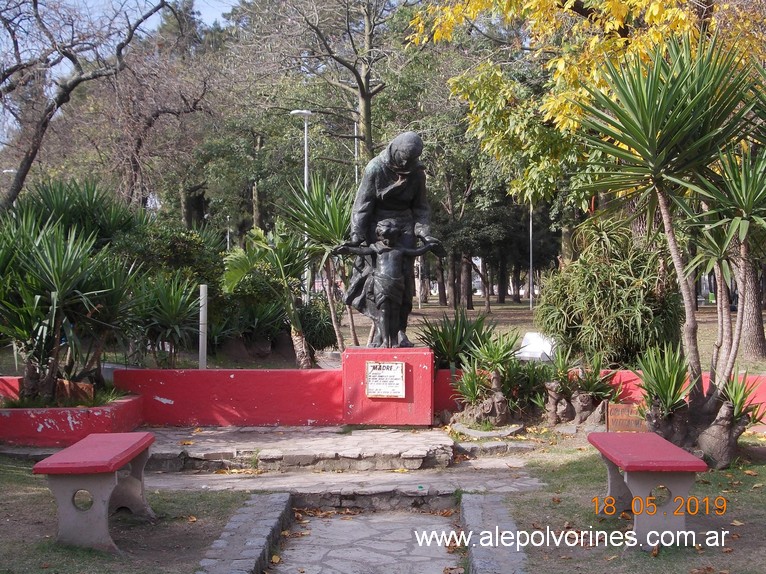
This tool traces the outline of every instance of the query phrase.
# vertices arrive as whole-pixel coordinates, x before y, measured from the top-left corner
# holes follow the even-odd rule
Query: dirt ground
[[[43,477],[31,475],[31,462],[0,457],[0,489],[3,493],[0,503],[0,574],[27,574],[34,572],[65,574],[187,574],[195,571],[205,551],[220,534],[229,517],[244,501],[248,495],[242,492],[222,493],[200,493],[148,492],[147,499],[159,518],[153,523],[135,518],[128,512],[119,512],[110,519],[110,534],[122,553],[116,556],[105,553],[58,545],[54,543],[57,527],[55,502]]]

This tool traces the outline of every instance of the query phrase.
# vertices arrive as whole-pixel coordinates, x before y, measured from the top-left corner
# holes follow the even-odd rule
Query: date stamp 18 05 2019
[[[630,510],[634,516],[644,514],[650,516],[661,513],[667,516],[669,512],[675,516],[683,516],[710,515],[723,516],[727,510],[727,501],[725,497],[719,496],[713,498],[692,496],[685,497],[677,496],[670,500],[659,501],[654,495],[646,497],[632,497]],[[591,501],[594,505],[595,513],[612,516],[618,513],[615,497],[610,496],[604,497],[593,497]],[[667,506],[667,511],[663,509]]]

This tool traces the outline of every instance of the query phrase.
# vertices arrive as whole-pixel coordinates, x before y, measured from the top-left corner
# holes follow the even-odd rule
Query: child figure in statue
[[[405,267],[411,259],[441,246],[439,242],[427,242],[422,246],[413,248],[402,246],[400,240],[403,231],[395,219],[383,219],[376,224],[377,241],[369,246],[360,246],[342,245],[332,251],[336,254],[352,254],[371,257],[373,261],[373,270],[368,279],[372,284],[368,292],[377,312],[373,319],[375,326],[375,334],[371,347],[399,347],[400,312],[406,292],[406,282]]]

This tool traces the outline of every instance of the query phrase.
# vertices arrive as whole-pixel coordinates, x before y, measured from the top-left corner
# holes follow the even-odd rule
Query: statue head
[[[396,244],[397,240],[400,236],[402,231],[398,223],[395,219],[387,218],[389,219],[384,219],[378,222],[376,226],[376,235],[378,239],[389,245]]]
[[[388,147],[388,163],[395,171],[404,173],[412,171],[418,165],[418,161],[423,149],[423,144],[422,140],[418,134],[411,131],[398,134],[391,142]]]

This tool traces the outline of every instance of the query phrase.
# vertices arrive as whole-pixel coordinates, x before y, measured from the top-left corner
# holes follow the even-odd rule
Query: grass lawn
[[[687,529],[697,531],[699,548],[664,547],[657,554],[612,546],[586,547],[526,547],[527,572],[538,574],[578,573],[601,574],[763,574],[766,562],[766,506],[763,502],[763,490],[766,479],[766,437],[749,433],[741,441],[743,454],[729,469],[699,474],[691,495],[702,499],[723,496],[727,502],[726,512],[721,516],[699,512],[694,516],[687,516]],[[632,517],[628,515],[606,519],[596,516],[592,498],[606,496],[606,469],[599,456],[592,447],[566,439],[559,439],[549,433],[541,436],[547,445],[529,456],[527,468],[547,484],[543,490],[509,496],[508,505],[518,530],[532,531],[549,527],[554,532],[566,531],[629,530]],[[723,547],[705,547],[704,532],[729,530]]]
[[[189,574],[195,571],[204,552],[219,535],[229,518],[249,496],[246,492],[147,492],[147,499],[159,518],[153,523],[136,519],[131,514],[120,512],[110,520],[110,534],[123,553],[117,556],[102,552],[54,544],[57,526],[55,502],[44,477],[31,474],[32,463],[0,456],[0,574],[28,574],[33,572],[67,574]]]

